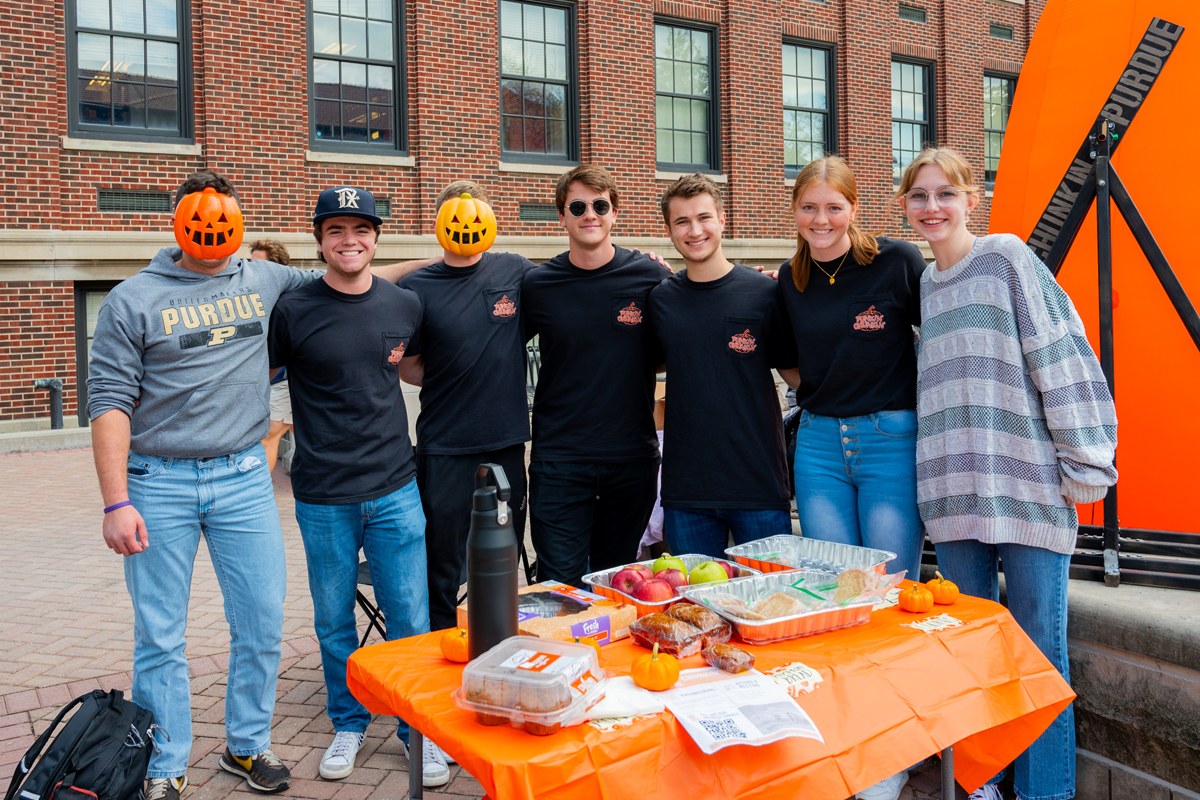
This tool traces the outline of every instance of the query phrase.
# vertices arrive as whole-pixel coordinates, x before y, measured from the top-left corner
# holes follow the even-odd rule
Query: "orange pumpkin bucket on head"
[[[244,221],[238,202],[234,197],[218,193],[214,188],[209,187],[200,192],[194,192],[185,196],[177,206],[173,221],[174,232],[176,240],[185,253],[197,259],[206,260],[221,259],[236,253],[242,244],[244,232]]]
[[[497,224],[494,213],[489,204],[464,192],[458,197],[446,201],[439,210],[436,223],[436,236],[444,250],[462,256],[470,256],[487,251],[495,241]]]

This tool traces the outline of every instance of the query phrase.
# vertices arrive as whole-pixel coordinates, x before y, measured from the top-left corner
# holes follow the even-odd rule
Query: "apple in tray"
[[[611,580],[611,588],[627,594],[632,594],[636,586],[652,576],[647,576],[636,569],[627,567],[614,574]]]
[[[668,568],[656,574],[655,579],[667,582],[676,592],[680,586],[684,586],[688,584],[688,578],[686,573],[674,568]]]
[[[651,566],[654,575],[657,576],[664,570],[674,568],[685,574],[687,571],[687,567],[681,559],[668,554],[664,554],[657,559]]]
[[[732,563],[720,560],[716,560],[715,563],[721,566],[726,573],[728,578],[732,579],[738,577],[740,573],[740,568]]]
[[[720,562],[714,561],[708,561],[697,565],[691,571],[688,577],[689,584],[714,583],[723,583],[729,581],[729,574]]]
[[[635,586],[632,594],[635,599],[644,602],[659,602],[671,599],[676,596],[675,590],[667,581],[655,578],[642,581]]]

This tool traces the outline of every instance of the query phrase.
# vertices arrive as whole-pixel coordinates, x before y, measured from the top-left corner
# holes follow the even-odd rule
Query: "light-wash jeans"
[[[972,539],[936,544],[939,570],[945,578],[956,583],[964,594],[999,602],[998,559],[1004,566],[1008,608],[1016,621],[1069,684],[1067,632],[1067,611],[1069,556],[1044,549],[1017,544],[990,545]],[[1066,800],[1075,796],[1075,733],[1072,706],[1068,706],[1049,727],[1014,763],[1015,792],[1024,800]],[[1003,776],[1003,771],[989,782],[998,782]]]
[[[155,736],[160,749],[152,756],[147,775],[151,778],[178,777],[186,773],[192,742],[189,669],[185,653],[185,636],[193,568],[201,536],[205,539],[222,594],[231,637],[225,712],[227,745],[239,757],[255,755],[269,748],[281,646],[286,574],[281,527],[263,447],[259,443],[232,455],[201,459],[166,459],[131,452],[128,461],[128,496],[147,524],[149,548],[124,559],[126,581],[134,606],[134,659],[132,700],[150,710],[166,735]]]
[[[775,535],[790,535],[792,531],[790,512],[781,510],[710,509],[702,508],[664,508],[664,534],[671,553],[684,554],[702,554],[714,559],[726,559],[725,550],[731,533],[736,546]]]
[[[837,418],[815,415],[804,409],[798,426],[795,462],[795,486],[799,523],[804,537],[886,550],[898,554],[887,566],[889,574],[905,570],[911,579],[918,580],[924,529],[916,501],[916,412],[909,410],[883,411],[859,417]]]
[[[371,713],[352,695],[347,685],[347,660],[359,645],[355,611],[359,554],[361,548],[369,566],[376,604],[384,616],[388,641],[429,632],[424,514],[415,478],[398,490],[372,501],[323,506],[296,501],[296,513],[306,553],[310,588],[314,606],[314,623],[319,642],[327,691],[327,712],[336,731],[365,732],[371,720]],[[398,737],[408,743],[408,725],[398,719]]]

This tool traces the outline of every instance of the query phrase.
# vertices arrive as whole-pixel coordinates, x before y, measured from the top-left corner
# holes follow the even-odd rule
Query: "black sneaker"
[[[290,770],[268,749],[255,756],[247,757],[237,757],[227,748],[219,761],[219,768],[245,779],[252,790],[269,793],[285,790],[290,784]]]
[[[148,780],[145,791],[145,800],[179,800],[181,792],[188,786],[187,775],[176,778],[156,778]]]

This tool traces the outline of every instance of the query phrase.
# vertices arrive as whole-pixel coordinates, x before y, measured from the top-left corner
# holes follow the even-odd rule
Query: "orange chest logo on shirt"
[[[516,304],[508,298],[507,295],[503,295],[501,299],[494,304],[493,311],[494,315],[498,317],[512,317],[516,312]]]
[[[884,315],[880,312],[872,305],[865,311],[857,315],[853,327],[856,330],[875,331],[885,329],[885,324]]]
[[[633,301],[629,306],[620,309],[617,316],[617,321],[630,326],[639,325],[642,321],[642,312]]]
[[[728,345],[729,348],[740,353],[750,353],[755,351],[757,345],[755,337],[747,330],[740,334],[733,335]]]
[[[392,364],[398,364],[403,357],[406,346],[403,342],[401,344],[394,348],[388,358],[388,362]]]

